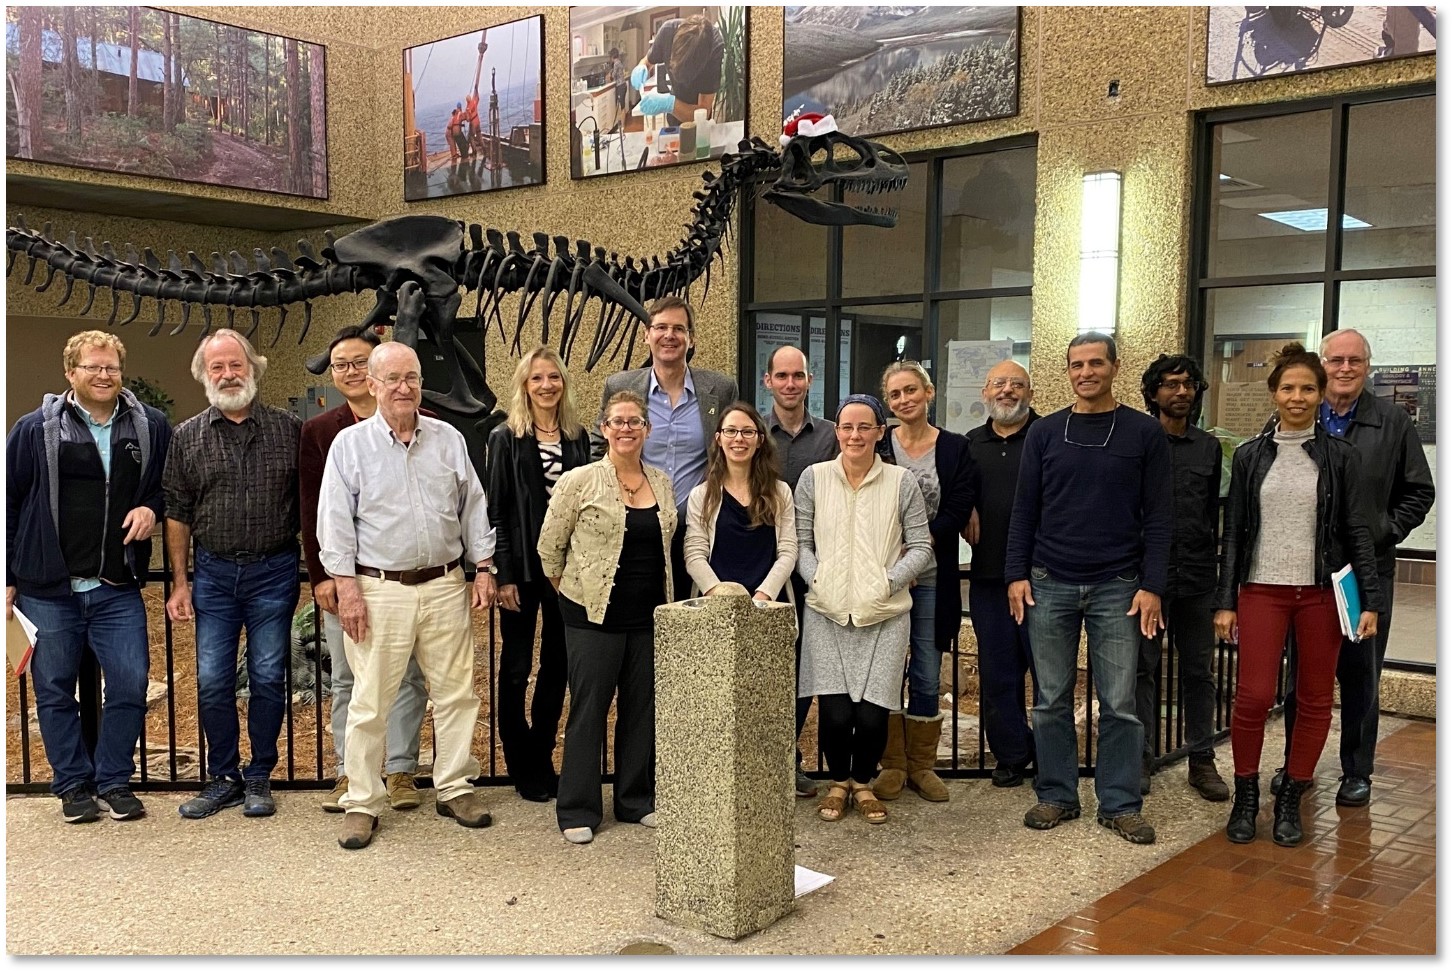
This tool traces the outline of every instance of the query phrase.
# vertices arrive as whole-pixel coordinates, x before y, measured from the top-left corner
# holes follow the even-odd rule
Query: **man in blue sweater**
[[[1079,636],[1085,624],[1089,669],[1100,703],[1095,780],[1099,822],[1135,844],[1154,843],[1156,831],[1142,818],[1139,782],[1144,730],[1134,707],[1140,637],[1155,638],[1160,621],[1173,528],[1170,452],[1158,420],[1117,402],[1112,385],[1120,367],[1115,342],[1109,335],[1089,331],[1072,339],[1067,352],[1067,372],[1076,401],[1032,425],[1026,437],[1007,545],[1005,576],[1010,612],[1018,623],[1026,619],[1038,686],[1032,721],[1037,767],[1035,785],[1038,801],[1023,818],[1027,827],[1044,830],[1081,815],[1077,786],[1077,739],[1073,713]]]
[[[149,654],[147,622],[139,587],[147,580],[153,529],[163,512],[161,475],[172,432],[165,416],[123,388],[124,345],[111,333],[85,330],[69,339],[62,354],[69,392],[45,395],[41,407],[19,419],[7,438],[7,619],[17,607],[37,628],[36,645],[29,670],[45,753],[53,769],[52,792],[61,798],[63,819],[70,823],[95,822],[103,807],[116,821],[142,817],[145,808],[128,787],[135,768],[134,751],[144,723]],[[94,757],[83,742],[76,688],[84,650],[89,646],[100,665],[105,684],[102,717]]]

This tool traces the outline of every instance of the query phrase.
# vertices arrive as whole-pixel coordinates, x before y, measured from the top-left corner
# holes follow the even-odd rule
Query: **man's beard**
[[[223,412],[232,412],[240,410],[248,405],[256,398],[257,392],[256,382],[251,373],[243,382],[241,389],[222,389],[209,377],[205,384],[207,398],[211,405]]]
[[[1003,426],[1017,425],[1025,420],[1029,413],[1030,405],[1027,399],[1020,399],[1014,406],[1004,406],[998,400],[992,399],[988,405],[988,413],[993,421]]]

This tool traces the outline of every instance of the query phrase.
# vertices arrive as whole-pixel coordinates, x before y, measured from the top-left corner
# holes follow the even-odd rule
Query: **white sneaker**
[[[649,813],[639,820],[639,824],[649,828],[656,828],[656,814],[654,810],[653,812]]]
[[[562,833],[564,838],[569,842],[575,844],[588,844],[593,840],[594,836],[593,830],[587,827],[572,828],[564,829]]]

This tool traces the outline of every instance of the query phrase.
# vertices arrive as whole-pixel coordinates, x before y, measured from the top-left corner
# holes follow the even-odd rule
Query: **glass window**
[[[936,385],[937,423],[953,431],[963,433],[983,424],[986,417],[981,396],[986,371],[1009,356],[1029,370],[1031,298],[1012,297],[940,302],[938,306],[940,343],[938,366],[934,372]]]
[[[1366,386],[1374,395],[1391,398],[1411,413],[1432,473],[1438,479],[1436,463],[1435,396],[1436,362],[1436,286],[1434,277],[1390,280],[1347,282],[1341,286],[1339,327],[1356,328],[1371,345],[1371,372]],[[1408,536],[1400,548],[1436,551],[1436,509],[1432,507],[1424,522]]]
[[[949,159],[944,162],[941,187],[940,256],[940,291],[1031,286],[1034,227],[1036,149],[1031,147]]]
[[[1204,399],[1205,427],[1221,427],[1241,439],[1260,433],[1273,409],[1266,383],[1272,356],[1288,342],[1298,340],[1308,348],[1317,349],[1321,331],[1322,311],[1322,284],[1297,284],[1289,285],[1217,289],[1207,292],[1207,319],[1209,339],[1202,360],[1209,386]]]
[[[1348,148],[1342,265],[1346,270],[1434,265],[1436,257],[1435,97],[1427,97],[1351,106],[1348,118]]]
[[[807,410],[815,416],[824,416],[824,356],[825,314],[821,311],[783,313],[759,312],[754,314],[754,374],[751,378],[756,408],[766,417],[772,405],[772,396],[762,382],[762,377],[767,370],[769,360],[774,351],[786,345],[801,347],[803,320],[807,318],[810,336],[808,350],[809,368],[813,378],[807,399]],[[741,390],[745,395],[749,389],[746,384]]]
[[[909,166],[910,175],[904,190],[873,195],[845,192],[845,202],[858,206],[867,206],[898,211],[896,227],[850,226],[843,229],[843,265],[842,292],[845,297],[909,294],[922,291],[925,285],[925,223],[926,167],[925,163],[916,163]]]
[[[850,392],[868,393],[882,398],[881,377],[884,368],[892,362],[902,360],[926,360],[924,333],[924,305],[920,303],[848,307],[843,308],[840,323],[840,341],[848,345],[847,356],[841,359],[841,389],[844,396]]]
[[[1325,228],[1329,203],[1330,111],[1322,111],[1218,124],[1211,129],[1211,199],[1207,269],[1208,277],[1238,277],[1257,274],[1321,271],[1325,262]]]
[[[827,292],[827,270],[828,228],[808,223],[759,198],[754,207],[753,300],[761,302],[794,300],[799,298],[822,299]]]

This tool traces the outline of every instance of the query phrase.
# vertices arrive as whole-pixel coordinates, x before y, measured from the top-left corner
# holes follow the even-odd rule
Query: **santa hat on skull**
[[[837,124],[832,114],[825,114],[813,112],[806,112],[797,108],[791,116],[784,120],[782,133],[779,138],[780,145],[786,147],[793,137],[798,136],[811,137],[837,131]]]

